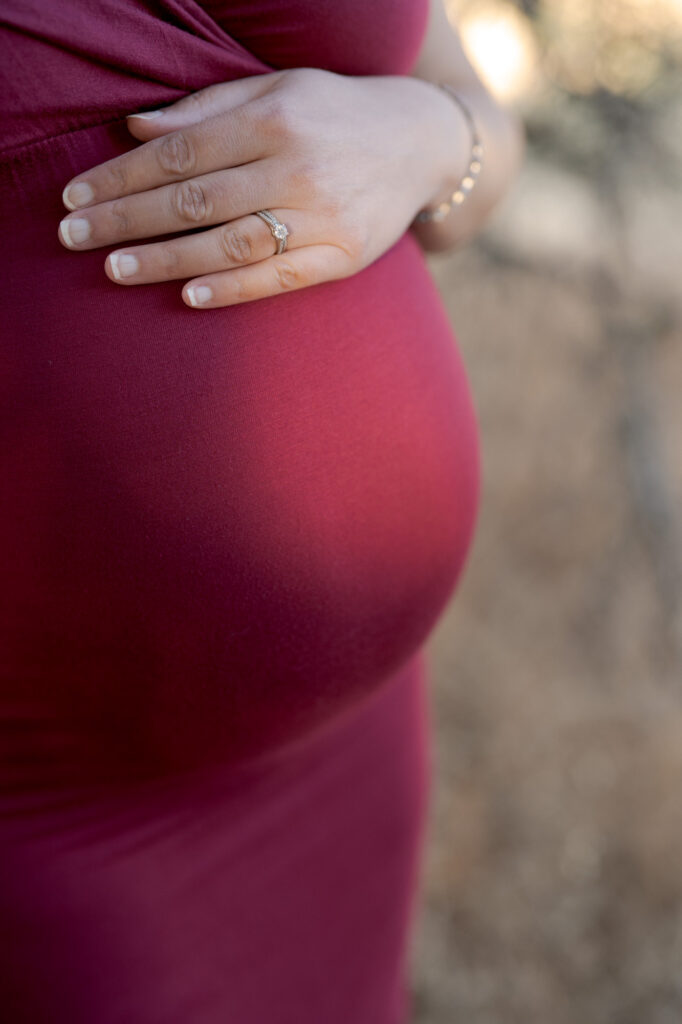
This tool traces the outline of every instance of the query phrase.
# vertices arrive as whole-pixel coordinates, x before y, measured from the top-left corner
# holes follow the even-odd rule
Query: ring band
[[[278,220],[270,210],[261,210],[255,211],[255,215],[259,216],[270,228],[272,234],[278,244],[276,254],[278,255],[285,251],[289,232],[285,225]]]

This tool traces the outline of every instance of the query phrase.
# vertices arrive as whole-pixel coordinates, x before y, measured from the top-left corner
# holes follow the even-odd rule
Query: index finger
[[[126,153],[100,164],[69,182],[62,193],[63,204],[72,211],[102,202],[152,189],[170,183],[259,159],[267,155],[270,149],[271,137],[270,125],[272,121],[270,106],[266,98],[260,98],[151,140]]]

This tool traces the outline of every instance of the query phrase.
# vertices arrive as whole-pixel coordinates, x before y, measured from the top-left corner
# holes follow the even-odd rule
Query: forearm
[[[423,248],[428,251],[443,251],[459,247],[476,235],[511,185],[521,165],[525,150],[525,137],[522,124],[516,115],[500,106],[487,90],[478,82],[458,82],[451,77],[437,79],[449,83],[469,107],[481,139],[484,153],[481,169],[473,189],[462,204],[453,207],[442,221],[413,222],[411,229]],[[466,120],[457,103],[443,90],[426,79],[414,79],[430,86],[424,92],[431,108],[424,123],[426,127],[423,157],[436,172],[440,184],[425,204],[427,209],[434,209],[441,202],[448,200],[466,172],[470,157],[471,135]]]

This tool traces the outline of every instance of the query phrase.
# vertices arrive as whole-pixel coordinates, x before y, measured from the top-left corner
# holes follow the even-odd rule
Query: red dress
[[[75,175],[140,144],[126,130],[125,114],[162,105],[210,84],[286,67],[315,66],[350,75],[408,74],[420,50],[429,0],[266,0],[196,4],[193,0],[3,0],[0,55],[4,126],[0,172],[3,308],[0,438],[3,593],[0,683],[0,1007],[10,1024],[388,1024],[405,1021],[409,1002],[408,947],[429,793],[428,699],[423,644],[453,593],[473,537],[479,494],[479,456],[475,413],[461,357],[422,251],[409,231],[371,266],[346,279],[223,309],[194,312],[180,300],[181,280],[123,289],[106,279],[103,260],[112,247],[71,254],[57,240],[62,188]]]

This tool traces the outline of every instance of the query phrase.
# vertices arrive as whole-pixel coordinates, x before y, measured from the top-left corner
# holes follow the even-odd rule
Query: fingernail
[[[143,119],[151,119],[156,118],[163,115],[164,111],[162,108],[161,110],[157,110],[148,112],[138,113],[127,115],[127,117],[135,117]]]
[[[210,301],[213,297],[212,289],[207,286],[201,285],[199,286],[190,286],[187,290],[187,294],[191,305],[195,307],[200,306]]]
[[[88,239],[91,233],[89,220],[78,218],[66,218],[60,222],[60,229],[63,240],[67,246],[72,248]]]
[[[64,190],[62,196],[62,200],[65,206],[71,210],[84,206],[91,202],[94,197],[93,189],[86,182],[80,182],[67,186]]]
[[[140,264],[137,258],[133,254],[114,253],[109,256],[112,271],[115,278],[119,280],[123,278],[131,276],[138,272]]]

